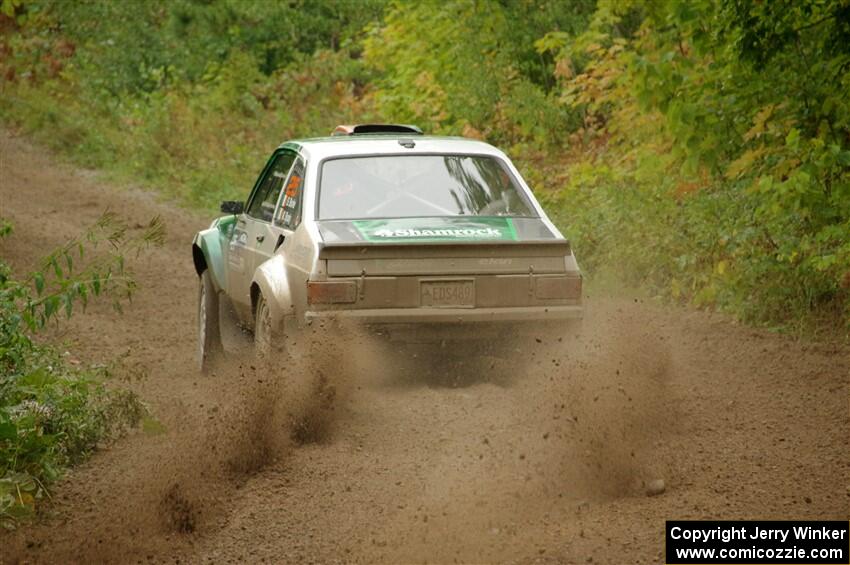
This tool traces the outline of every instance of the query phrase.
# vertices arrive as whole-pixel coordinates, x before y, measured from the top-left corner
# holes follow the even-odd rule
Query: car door
[[[301,222],[301,204],[303,188],[305,164],[302,158],[297,157],[283,184],[285,190],[280,191],[280,196],[272,222],[256,223],[254,237],[256,244],[253,250],[253,264],[252,268],[255,272],[259,266],[266,261],[280,248],[286,249],[287,239]]]
[[[282,189],[296,155],[290,150],[282,150],[275,153],[257,183],[249,199],[245,212],[238,217],[234,231],[230,241],[228,256],[229,284],[231,298],[242,319],[249,320],[251,307],[250,288],[256,263],[257,248],[267,242],[264,227],[271,224]]]

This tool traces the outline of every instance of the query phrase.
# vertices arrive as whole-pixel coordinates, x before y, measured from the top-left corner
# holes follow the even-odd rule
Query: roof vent
[[[393,134],[422,135],[423,133],[419,127],[413,125],[397,124],[357,124],[355,125],[340,125],[335,128],[331,135],[336,136],[356,135],[365,134]]]

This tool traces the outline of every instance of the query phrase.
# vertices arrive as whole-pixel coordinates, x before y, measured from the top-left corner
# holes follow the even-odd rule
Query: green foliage
[[[73,4],[48,0],[27,0],[28,23],[12,34],[0,35],[0,50],[10,56],[0,59],[0,73],[8,78],[0,83],[0,117],[19,126],[50,147],[67,154],[83,166],[107,169],[122,177],[156,187],[190,205],[216,210],[219,200],[243,198],[271,149],[287,137],[328,134],[333,125],[366,113],[358,96],[370,73],[356,57],[356,38],[365,24],[380,13],[382,2],[345,0],[328,5],[311,2],[279,3],[226,0],[208,4],[193,1],[116,3],[92,1]]]
[[[564,204],[568,229],[591,266],[617,265],[626,275],[664,295],[730,310],[748,321],[773,324],[803,321],[813,313],[850,320],[850,102],[845,94],[850,86],[850,46],[847,42],[847,2],[705,2],[663,3],[644,10],[641,26],[629,37],[622,37],[616,28],[622,17],[601,6],[591,29],[568,48],[557,45],[564,66],[583,66],[582,72],[563,81],[565,102],[586,112],[584,137],[606,140],[605,152],[584,155],[584,166],[557,198]]]
[[[320,49],[333,49],[350,40],[353,34],[381,12],[384,2],[376,0],[339,0],[332,3],[323,3],[300,0],[292,2],[275,2],[232,0],[201,2],[194,0],[145,0],[133,2],[111,2],[95,1],[79,2],[71,9],[64,0],[31,1],[31,10],[61,27],[65,38],[76,47],[75,63],[87,78],[84,86],[93,95],[117,98],[128,93],[149,92],[180,82],[198,82],[230,59],[234,53],[244,53],[254,61],[259,72],[268,75],[296,60],[299,55],[309,55]]]
[[[561,135],[576,123],[571,109],[552,104],[549,92],[553,62],[534,50],[533,43],[536,38],[552,29],[579,29],[592,10],[591,2],[547,2],[531,0],[502,3],[473,0],[455,0],[447,3],[397,3],[388,12],[381,26],[372,29],[365,43],[364,55],[367,63],[381,73],[373,99],[378,111],[392,121],[417,123],[436,133],[461,134],[487,138],[500,143],[514,144],[526,141],[546,145],[563,140]]]
[[[87,166],[104,168],[167,192],[184,203],[213,210],[220,199],[243,198],[272,147],[285,138],[327,134],[335,124],[379,120],[416,123],[430,132],[484,138],[507,149],[572,240],[590,277],[608,270],[663,297],[726,310],[748,321],[799,330],[814,318],[850,328],[850,59],[850,3],[846,0],[690,0],[547,0],[415,2],[269,2],[243,0],[111,2],[92,0],[70,4],[55,0],[4,0],[3,8],[14,21],[0,37],[0,116]]]
[[[126,228],[112,214],[105,214],[90,230],[45,257],[36,271],[23,278],[14,277],[8,265],[0,260],[0,525],[10,527],[33,511],[38,501],[48,495],[47,486],[58,477],[62,468],[83,459],[100,443],[119,433],[128,425],[134,425],[143,413],[142,405],[131,392],[107,388],[104,383],[110,372],[104,367],[82,368],[71,365],[51,348],[34,342],[32,334],[59,316],[71,317],[75,304],[86,305],[91,298],[103,295],[112,297],[117,308],[121,300],[129,298],[136,286],[124,267],[125,256],[162,241],[162,224],[156,217],[140,235],[129,238]],[[10,223],[0,220],[0,238],[12,232]]]
[[[12,278],[6,265],[0,269],[0,298],[5,306],[12,309],[6,322],[12,334],[26,330],[36,331],[42,328],[61,310],[70,319],[75,303],[80,303],[84,309],[90,298],[105,294],[111,296],[115,310],[121,310],[121,299],[129,299],[135,289],[135,283],[125,270],[125,257],[128,253],[137,254],[148,246],[161,244],[164,236],[164,227],[159,217],[155,217],[139,235],[128,236],[126,227],[112,212],[106,212],[82,235],[71,240],[45,257],[40,268],[21,281]],[[87,247],[90,255],[94,252],[93,258],[86,255]]]

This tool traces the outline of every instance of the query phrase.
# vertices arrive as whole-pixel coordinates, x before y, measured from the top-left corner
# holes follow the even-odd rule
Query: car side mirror
[[[222,201],[220,208],[221,212],[228,214],[241,214],[244,210],[244,203],[241,201]]]

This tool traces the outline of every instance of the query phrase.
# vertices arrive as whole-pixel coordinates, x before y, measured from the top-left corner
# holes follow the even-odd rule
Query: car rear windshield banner
[[[365,240],[373,242],[449,241],[506,240],[510,241],[517,240],[516,230],[511,219],[502,217],[482,217],[478,218],[411,218],[368,220],[357,220],[353,223]]]
[[[702,564],[809,564],[814,565],[847,564],[850,559],[850,529],[847,521],[666,521],[666,564]]]

